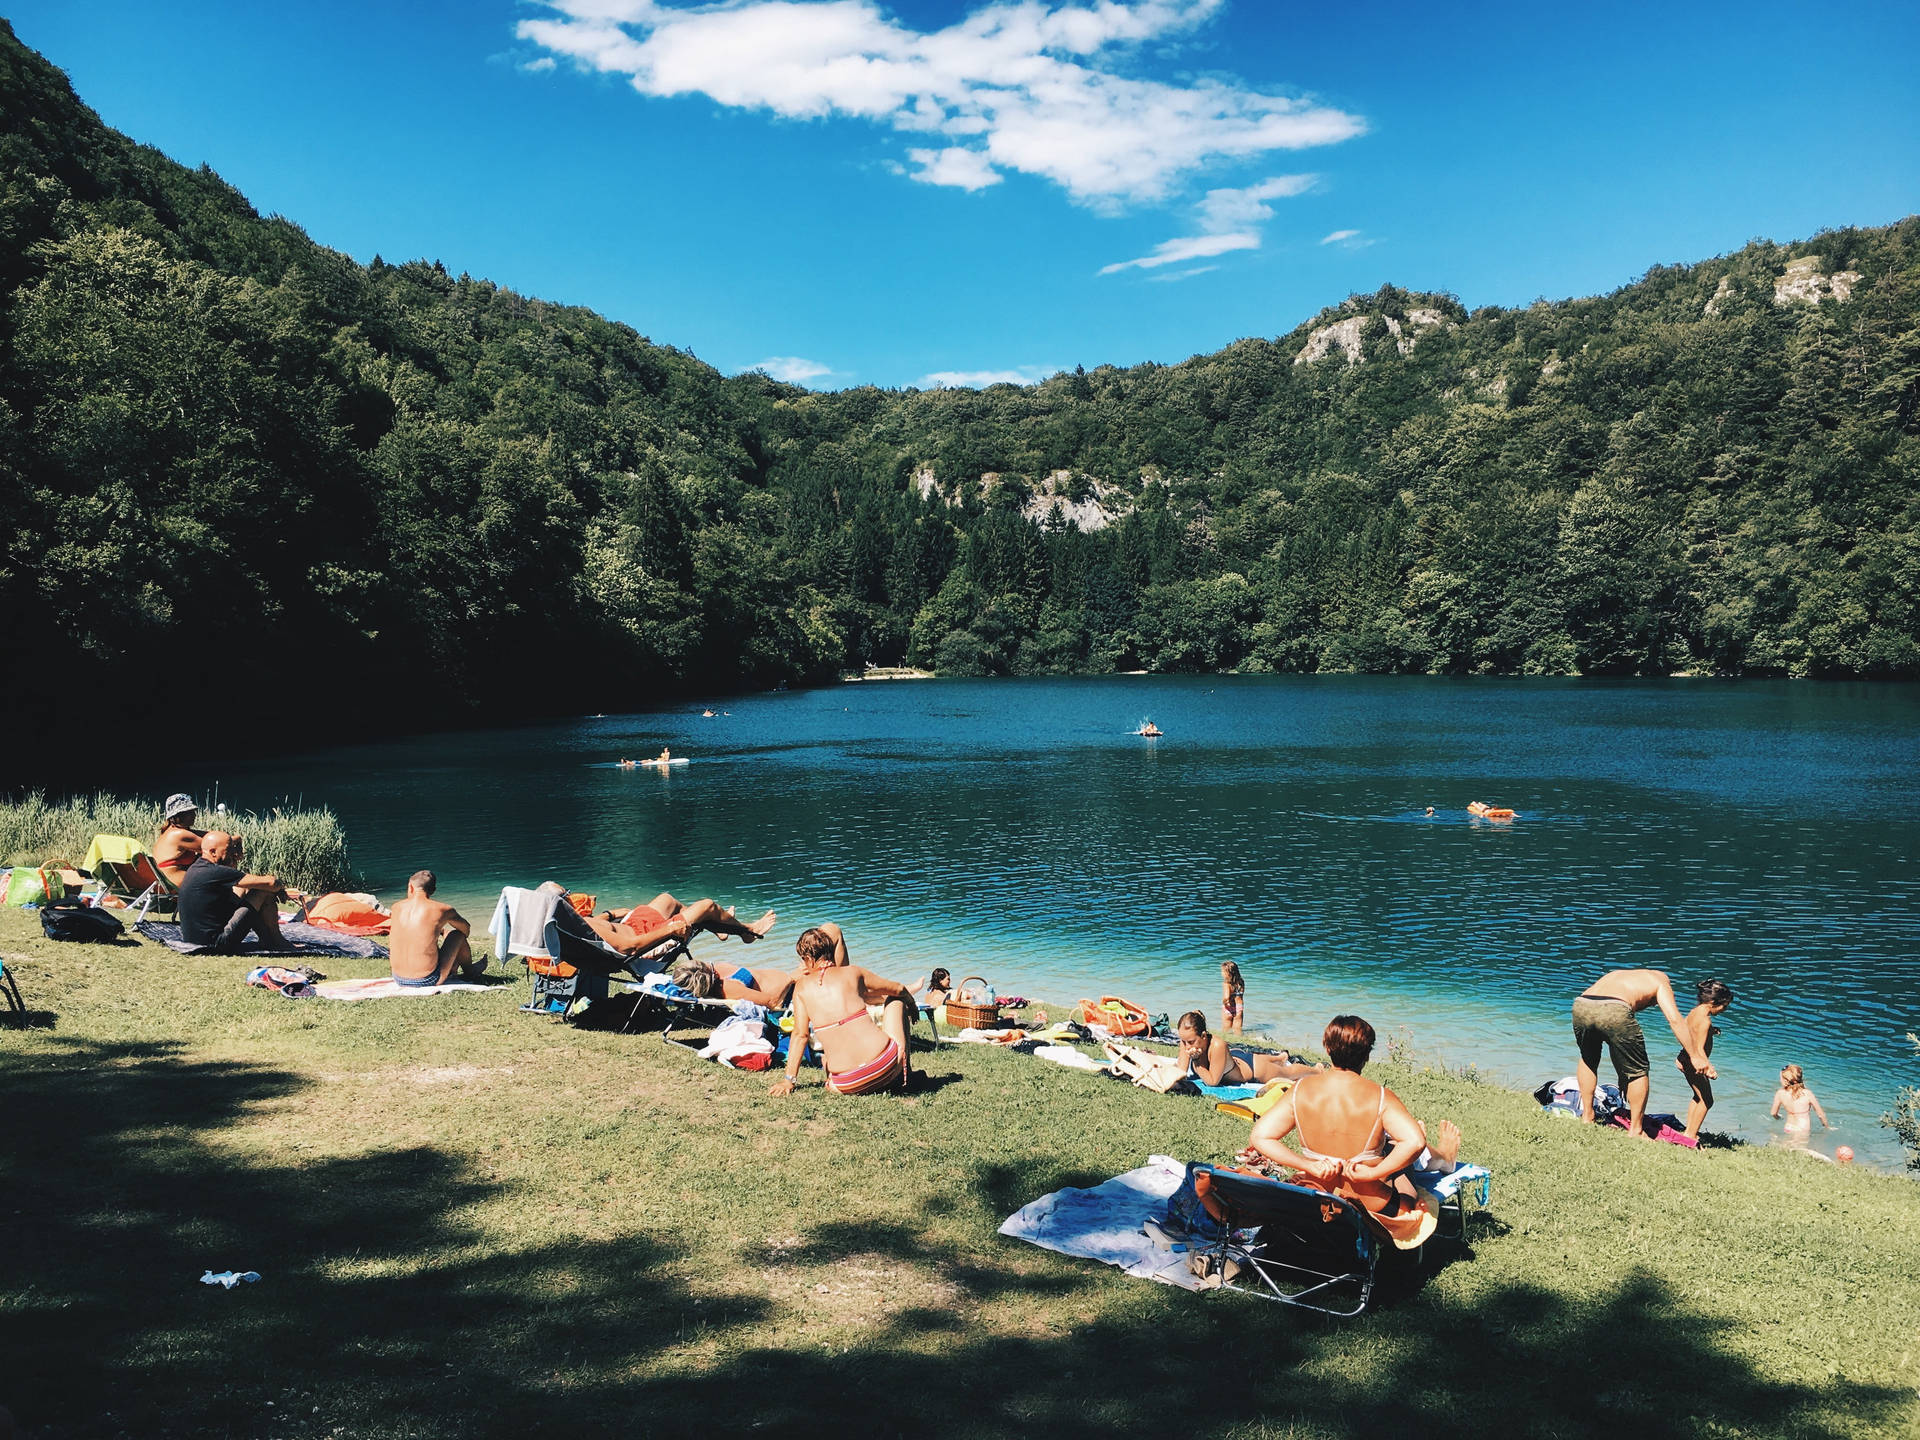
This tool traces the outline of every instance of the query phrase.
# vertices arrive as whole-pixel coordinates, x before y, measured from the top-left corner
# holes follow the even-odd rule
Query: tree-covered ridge
[[[585,310],[544,304],[426,262],[361,266],[254,209],[209,170],[190,171],[104,127],[48,63],[0,32],[0,589],[12,677],[58,652],[58,681],[6,686],[8,731],[73,740],[134,729],[210,695],[234,695],[256,735],[282,738],[626,704],[679,690],[819,679],[844,666],[909,659],[964,673],[1136,668],[1901,674],[1920,672],[1920,221],[1663,269],[1608,297],[1468,314],[1454,299],[1389,290],[1348,301],[1278,340],[1248,340],[1180,365],[1065,373],[1030,388],[812,393],[752,375],[733,378]]]

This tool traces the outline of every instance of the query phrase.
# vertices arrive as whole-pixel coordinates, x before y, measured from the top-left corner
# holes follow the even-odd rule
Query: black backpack
[[[123,934],[124,926],[118,918],[102,909],[73,902],[51,902],[41,908],[40,917],[44,932],[48,939],[94,943],[113,943]]]

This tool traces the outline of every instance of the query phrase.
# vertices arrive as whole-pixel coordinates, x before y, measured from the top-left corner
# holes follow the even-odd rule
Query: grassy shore
[[[160,800],[131,799],[104,794],[50,800],[41,792],[15,798],[0,797],[0,865],[39,865],[57,861],[78,866],[97,834],[127,835],[152,846],[161,818]],[[246,865],[257,873],[274,874],[298,889],[320,892],[355,889],[356,878],[348,859],[344,830],[331,809],[286,806],[260,813],[249,811],[204,812],[197,822],[200,829],[220,828],[244,837]]]
[[[1920,1353],[1920,1195],[1911,1182],[1754,1147],[1685,1153],[1545,1117],[1527,1097],[1446,1074],[1377,1067],[1420,1116],[1460,1121],[1472,1156],[1495,1169],[1494,1211],[1408,1295],[1363,1319],[1334,1323],[1237,1295],[1181,1293],[997,1237],[1004,1215],[1058,1186],[1092,1183],[1160,1154],[1223,1159],[1247,1130],[1195,1098],[1163,1097],[980,1046],[923,1054],[927,1088],[912,1099],[767,1098],[766,1077],[723,1070],[649,1037],[564,1027],[517,1012],[524,982],[473,995],[363,1003],[293,1002],[243,986],[239,961],[45,943],[31,914],[0,912],[0,945],[40,1022],[31,1032],[0,1031],[6,1255],[0,1266],[0,1397],[32,1436],[501,1437],[543,1433],[1103,1436],[1189,1429],[1212,1436],[1805,1436],[1913,1434]],[[230,1292],[196,1283],[204,1269],[258,1269],[262,1283]],[[375,973],[379,962],[336,962],[336,974]]]

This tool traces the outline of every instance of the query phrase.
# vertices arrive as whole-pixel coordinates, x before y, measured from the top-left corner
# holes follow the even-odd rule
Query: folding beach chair
[[[128,909],[137,911],[132,923],[145,919],[149,910],[177,911],[178,888],[159,869],[152,855],[141,842],[129,836],[95,835],[88,852],[87,863],[83,864],[105,888],[107,894],[123,901]]]
[[[669,940],[640,955],[623,954],[603,942],[563,897],[509,886],[497,904],[493,932],[500,957],[515,953],[525,959],[532,982],[532,996],[521,1010],[569,1019],[578,1004],[608,999],[613,981],[637,984],[648,974],[667,971],[689,949],[686,939]],[[534,927],[514,924],[514,911],[529,904],[544,912],[544,919],[536,915],[541,941],[537,944],[513,942],[512,933]],[[630,1015],[622,1031],[632,1024]]]
[[[1221,1275],[1223,1287],[1344,1318],[1362,1313],[1370,1303],[1382,1255],[1391,1245],[1361,1206],[1323,1191],[1206,1165],[1189,1167],[1197,1189],[1217,1205],[1225,1220],[1219,1238],[1197,1242],[1199,1254]]]

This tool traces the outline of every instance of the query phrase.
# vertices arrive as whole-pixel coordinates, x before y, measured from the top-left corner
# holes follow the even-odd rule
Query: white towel
[[[488,930],[494,939],[495,956],[517,955],[550,958],[545,941],[546,926],[562,896],[550,891],[544,892],[516,887],[504,887],[500,895]]]
[[[1043,1045],[1031,1052],[1037,1057],[1071,1068],[1094,1072],[1105,1072],[1108,1068],[1080,1051],[1064,1045]]]
[[[1006,1219],[998,1232],[1067,1255],[1098,1260],[1120,1267],[1128,1274],[1194,1291],[1200,1285],[1186,1268],[1186,1253],[1161,1250],[1141,1229],[1143,1220],[1163,1217],[1167,1200],[1184,1180],[1186,1166],[1168,1157],[1153,1156],[1147,1165],[1087,1189],[1068,1188],[1040,1198]]]

